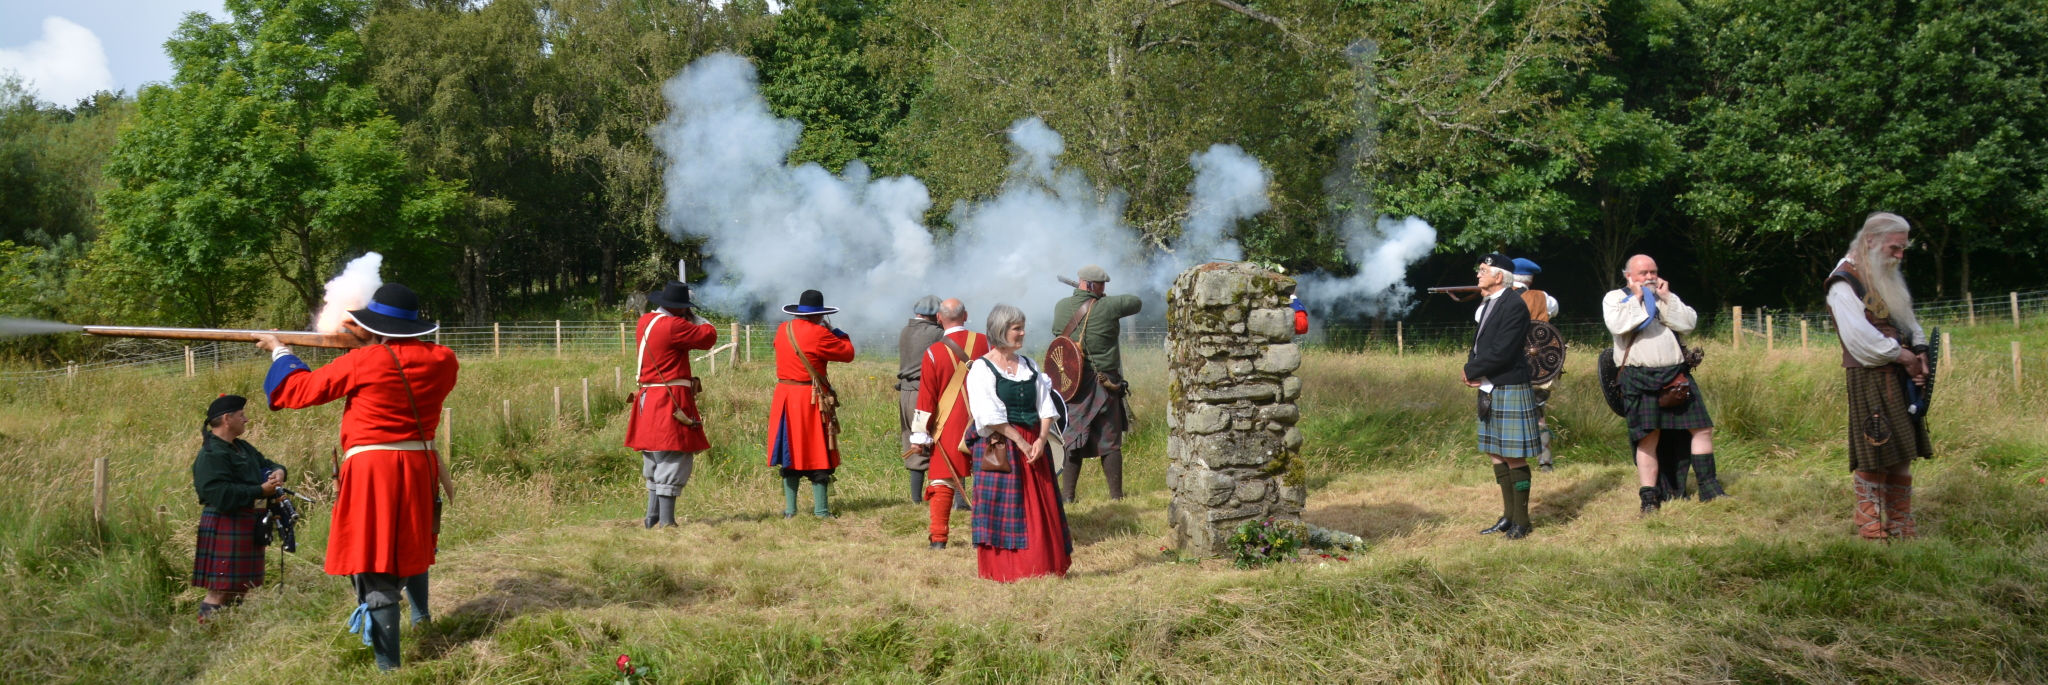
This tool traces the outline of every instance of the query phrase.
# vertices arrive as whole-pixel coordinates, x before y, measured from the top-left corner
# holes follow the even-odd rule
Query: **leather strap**
[[[935,438],[942,433],[950,419],[959,396],[963,392],[968,356],[965,350],[951,339],[942,337],[941,341],[955,354],[953,372],[941,393],[937,409],[933,434]],[[950,460],[943,460],[950,475],[938,479],[944,480],[965,478],[965,474],[952,473],[952,464]],[[970,331],[967,335],[969,347],[975,343],[978,335]],[[956,451],[962,449],[963,445],[953,445]],[[956,482],[955,491],[962,491]]]
[[[1085,338],[1087,330],[1086,322],[1093,305],[1100,299],[1091,297],[1077,308],[1076,312],[1065,325],[1060,335],[1076,342],[1077,348],[1081,351],[1084,365],[1086,362],[1086,343]],[[1077,325],[1082,328],[1082,337],[1078,338],[1073,337],[1072,334]]]
[[[830,385],[804,355],[794,331],[795,320],[782,325],[794,354],[810,376],[810,384],[814,391],[814,402],[821,395],[835,394]],[[821,422],[828,450],[836,450],[837,446],[835,433],[836,411],[823,406],[820,400]],[[779,377],[777,382],[787,382]]]

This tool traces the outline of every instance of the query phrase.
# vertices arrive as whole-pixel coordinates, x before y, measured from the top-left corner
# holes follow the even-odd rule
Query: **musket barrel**
[[[253,342],[257,335],[267,334],[274,336],[287,345],[341,349],[348,349],[359,346],[346,336],[325,334],[307,331],[278,331],[247,329],[216,329],[126,326],[82,326],[84,334],[111,337],[238,342]]]

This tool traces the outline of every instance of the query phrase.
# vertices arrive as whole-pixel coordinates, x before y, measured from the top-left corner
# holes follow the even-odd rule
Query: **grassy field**
[[[1958,329],[1933,420],[1938,457],[1917,467],[1923,540],[1893,545],[1862,543],[1851,532],[1838,352],[1711,348],[1700,378],[1715,420],[1727,501],[1676,504],[1639,519],[1622,427],[1596,395],[1589,350],[1580,349],[1553,406],[1561,447],[1557,472],[1535,474],[1535,535],[1516,543],[1472,534],[1499,512],[1491,472],[1473,452],[1468,392],[1455,381],[1461,355],[1309,354],[1302,372],[1310,521],[1367,537],[1369,551],[1251,571],[1166,555],[1163,375],[1159,354],[1130,351],[1139,421],[1129,441],[1132,498],[1108,503],[1093,463],[1070,515],[1077,542],[1072,577],[999,585],[976,580],[972,549],[924,550],[924,508],[910,504],[896,450],[890,364],[868,360],[835,375],[847,400],[847,455],[832,521],[779,519],[779,484],[760,456],[769,373],[763,364],[710,376],[706,404],[713,444],[677,508],[687,523],[665,532],[639,529],[638,457],[623,449],[611,357],[466,359],[454,406],[454,466],[464,497],[452,505],[434,576],[436,623],[408,631],[402,682],[612,682],[618,654],[657,668],[660,682],[1023,681],[1669,681],[2048,682],[2048,456],[2041,365],[2015,390],[2006,340],[2048,350],[2048,326]],[[345,581],[319,574],[328,512],[315,506],[285,569],[241,607],[206,627],[191,620],[200,592],[185,585],[197,516],[188,473],[204,403],[217,392],[259,393],[262,368],[250,364],[195,378],[121,373],[0,389],[0,681],[378,682],[367,648],[341,628],[353,599]],[[293,485],[320,494],[339,407],[284,413],[256,411],[252,443],[294,468]],[[112,460],[115,504],[104,530],[90,521],[90,460],[100,455]],[[593,383],[592,420],[581,420],[580,378]],[[550,422],[554,386],[563,387],[564,419]]]

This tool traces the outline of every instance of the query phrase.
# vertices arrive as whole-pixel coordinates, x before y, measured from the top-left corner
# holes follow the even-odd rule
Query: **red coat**
[[[451,349],[419,340],[402,339],[349,351],[320,369],[310,370],[293,355],[276,360],[266,383],[270,409],[310,407],[345,398],[341,430],[342,448],[420,440],[432,445],[445,399],[455,386],[458,363]],[[434,503],[439,466],[435,452],[376,450],[351,455],[342,465],[328,539],[324,571],[333,575],[375,572],[409,576],[425,572],[435,560]],[[392,354],[403,364],[404,379],[410,381],[410,399]]]
[[[779,326],[774,336],[777,382],[774,389],[768,422],[766,448],[769,465],[802,470],[819,470],[835,468],[841,463],[838,449],[828,449],[822,415],[813,398],[809,373],[789,344],[792,329],[810,366],[830,380],[826,362],[851,362],[856,352],[850,340],[839,337],[822,325],[801,319],[796,319]],[[784,454],[778,455],[778,443],[785,447]]]
[[[972,423],[964,387],[965,366],[947,345],[938,342],[926,349],[921,362],[921,378],[916,403],[916,410],[930,414],[930,425],[914,427],[933,437],[932,465],[928,471],[933,479],[964,478],[969,475],[968,456],[964,442]],[[986,336],[964,330],[948,333],[944,337],[959,345],[966,354],[968,363],[986,354],[990,347]],[[941,395],[957,373],[961,377],[962,387],[955,395],[952,406],[947,412],[944,425],[938,425]]]
[[[634,450],[699,452],[709,448],[696,401],[696,393],[687,387],[640,387],[632,405],[624,445]],[[697,324],[671,315],[650,312],[641,316],[636,326],[639,363],[636,379],[641,385],[692,378],[689,351],[709,349],[717,344],[717,327],[708,323]],[[687,427],[674,419],[673,413],[678,407],[700,424]]]

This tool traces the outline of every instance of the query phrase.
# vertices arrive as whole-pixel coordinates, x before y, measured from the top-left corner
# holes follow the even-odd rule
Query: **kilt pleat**
[[[1882,471],[1917,458],[1932,456],[1931,441],[1922,424],[1914,421],[1906,411],[1907,401],[1896,367],[1888,365],[1876,368],[1845,368],[1849,412],[1848,433],[1850,470],[1855,471]]]
[[[1516,459],[1525,459],[1538,456],[1541,451],[1540,429],[1538,425],[1540,415],[1533,388],[1528,383],[1493,387],[1490,419],[1478,422],[1478,446],[1481,453]]]
[[[224,514],[209,508],[203,511],[198,527],[194,567],[191,579],[191,585],[211,590],[237,592],[262,585],[265,573],[265,548],[258,545],[257,535],[263,512],[252,508]]]
[[[1656,397],[1663,386],[1685,370],[1681,364],[1667,367],[1624,367],[1620,372],[1618,383],[1621,387],[1631,449],[1652,431],[1663,430],[1691,430],[1711,428],[1713,424],[1696,376],[1689,377],[1695,399],[1677,410],[1658,407]]]

